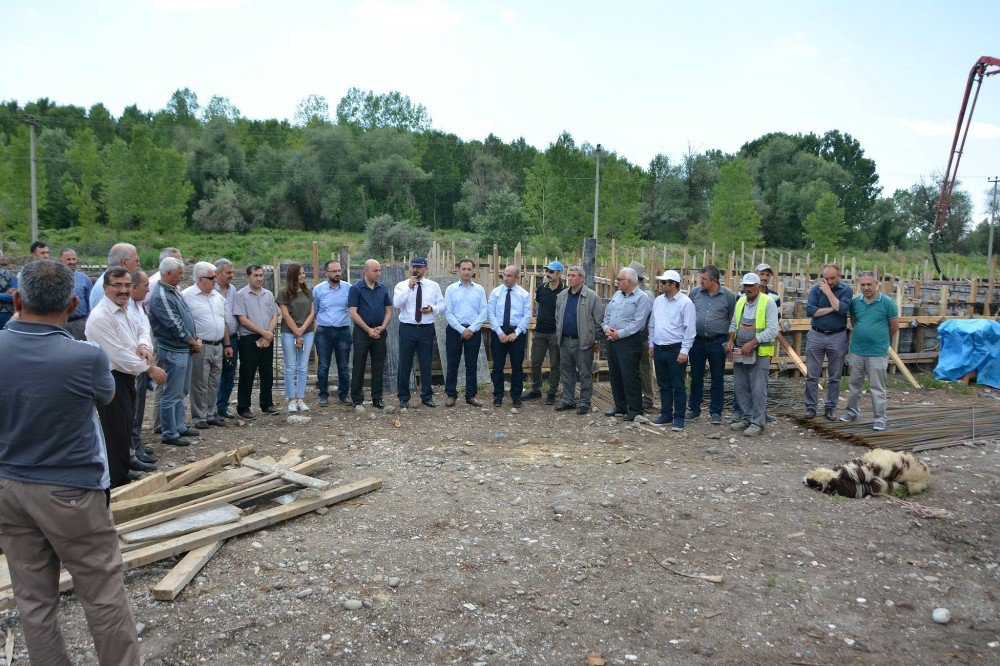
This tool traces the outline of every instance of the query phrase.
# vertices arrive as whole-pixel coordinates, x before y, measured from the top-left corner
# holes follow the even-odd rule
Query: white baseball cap
[[[675,270],[667,270],[663,273],[655,278],[659,281],[666,281],[668,280],[676,282],[679,284],[681,283],[681,278],[679,273]]]
[[[771,271],[773,275],[773,270],[771,266],[765,263],[761,263],[756,266],[755,273],[759,273],[763,270]]]
[[[760,285],[760,280],[759,276],[755,273],[748,273],[743,276],[741,283],[743,285]]]

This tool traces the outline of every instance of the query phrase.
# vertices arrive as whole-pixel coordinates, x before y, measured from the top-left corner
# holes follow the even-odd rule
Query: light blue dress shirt
[[[620,290],[615,292],[606,309],[602,327],[606,334],[610,328],[616,328],[620,338],[626,338],[641,331],[646,327],[648,318],[652,309],[652,300],[637,287],[630,295],[626,295]]]
[[[479,331],[486,319],[487,300],[484,288],[473,281],[467,286],[457,282],[447,287],[445,294],[445,316],[449,326],[461,334],[467,328],[462,324],[468,324],[468,328],[474,333]]]
[[[529,293],[519,285],[515,285],[511,290],[511,312],[510,319],[511,325],[515,326],[517,335],[524,335],[530,323],[532,312],[531,297]],[[492,330],[498,335],[502,333],[502,328],[506,298],[508,287],[502,284],[491,292],[487,308],[488,316]]]
[[[341,281],[338,288],[333,288],[328,279],[321,284],[315,287],[313,291],[313,300],[315,311],[315,319],[318,326],[327,327],[342,327],[349,326],[351,322],[348,311],[348,295],[351,287],[347,282]]]

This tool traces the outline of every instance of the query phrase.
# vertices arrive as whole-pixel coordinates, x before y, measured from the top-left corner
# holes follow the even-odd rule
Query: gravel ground
[[[808,664],[993,662],[1000,658],[997,512],[1000,441],[930,451],[932,487],[915,501],[953,513],[951,518],[921,518],[902,505],[879,499],[851,500],[821,495],[800,484],[808,468],[845,461],[862,450],[817,435],[784,417],[755,440],[697,419],[682,434],[656,434],[599,414],[557,413],[537,402],[481,410],[461,405],[392,413],[333,405],[310,411],[311,423],[291,427],[282,414],[211,432],[190,450],[167,450],[164,459],[178,464],[247,442],[262,456],[302,447],[307,457],[329,452],[336,462],[321,478],[349,481],[372,475],[384,479],[383,489],[316,513],[230,540],[175,602],[156,602],[147,592],[172,565],[166,561],[125,574],[147,664],[353,663],[584,664],[601,656],[608,664],[713,663],[791,663]],[[63,595],[59,613],[74,663],[97,663],[79,602],[72,593]],[[894,402],[955,401],[949,390],[893,391]],[[15,660],[26,659],[17,612],[4,611],[0,630],[13,632]],[[931,619],[938,607],[951,611],[948,625]],[[974,396],[983,408],[998,408],[995,396]],[[680,574],[722,576],[717,584]]]

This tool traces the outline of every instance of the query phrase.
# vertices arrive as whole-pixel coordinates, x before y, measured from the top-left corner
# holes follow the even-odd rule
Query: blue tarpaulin
[[[945,321],[937,327],[941,349],[934,373],[941,380],[956,381],[973,371],[977,372],[976,382],[996,388],[1000,388],[1000,322],[990,319],[958,320],[953,319]]]

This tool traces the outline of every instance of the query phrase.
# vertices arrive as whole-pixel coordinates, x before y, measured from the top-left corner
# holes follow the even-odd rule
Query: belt
[[[565,334],[561,337],[572,339],[579,339],[579,335],[571,334]]]
[[[400,322],[400,326],[416,327],[419,328],[429,326],[433,327],[433,322],[429,322],[426,324],[406,323]]]
[[[818,328],[814,326],[811,326],[811,329],[816,332],[826,335],[831,335],[839,333],[846,331],[846,328],[842,328],[831,330],[823,330]]]
[[[349,328],[349,325],[345,325],[343,326],[319,326],[318,328],[326,329],[341,330]],[[372,326],[379,325],[377,324],[373,324],[375,325],[370,325]]]
[[[722,335],[710,336],[696,336],[697,340],[705,342],[713,342],[719,340],[728,338],[728,334],[720,334]]]
[[[677,342],[679,343],[674,343],[667,345],[653,345],[658,349],[662,349],[667,350],[675,348],[680,348],[683,343]]]
[[[223,344],[223,341],[221,340],[212,341],[202,340],[202,343],[207,345],[211,345],[215,346]]]

